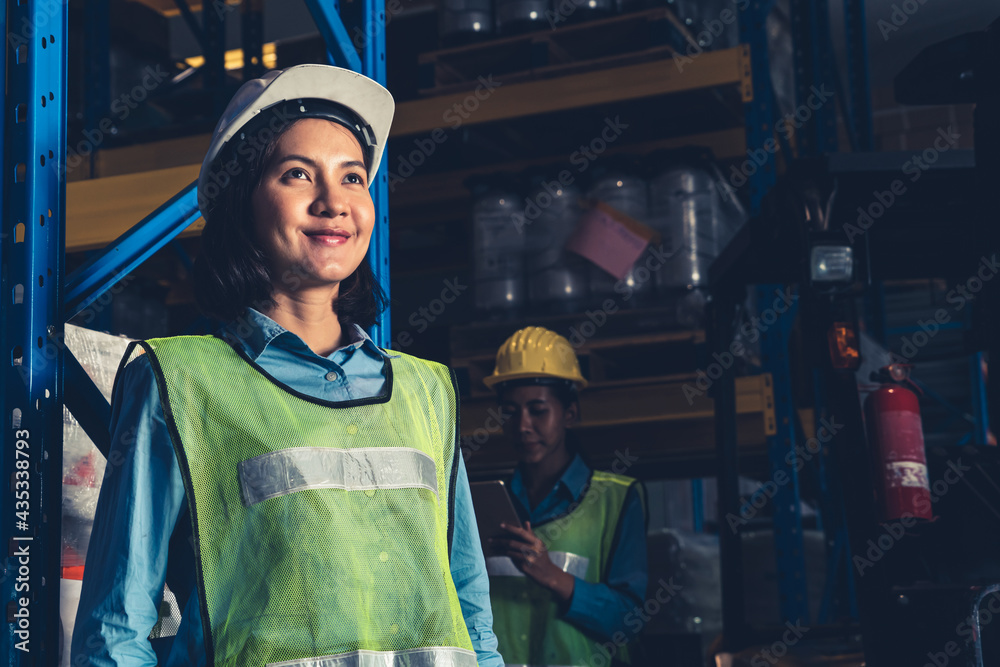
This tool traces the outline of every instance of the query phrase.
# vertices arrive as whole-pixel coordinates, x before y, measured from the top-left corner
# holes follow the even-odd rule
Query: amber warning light
[[[833,367],[839,369],[857,369],[860,365],[860,356],[857,337],[853,328],[846,322],[835,322],[828,333],[829,348]]]

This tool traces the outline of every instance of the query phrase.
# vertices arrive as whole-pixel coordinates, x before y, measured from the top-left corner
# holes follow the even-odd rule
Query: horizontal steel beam
[[[88,306],[135,268],[174,238],[202,215],[198,207],[196,181],[192,183],[108,246],[100,255],[95,257],[73,272],[67,279],[65,287],[64,313],[65,319],[69,320]]]

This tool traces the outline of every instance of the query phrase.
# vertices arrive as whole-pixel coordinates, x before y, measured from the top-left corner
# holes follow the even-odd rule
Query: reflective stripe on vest
[[[296,447],[263,454],[239,463],[238,470],[244,505],[248,507],[269,499],[309,489],[337,489],[355,491],[386,489],[424,488],[438,495],[435,461],[421,451],[399,447],[340,449],[324,447]]]
[[[301,660],[294,660],[268,664],[267,667],[477,667],[477,657],[475,652],[457,648],[443,647],[429,647],[398,651],[376,651],[360,650],[342,654]]]
[[[589,564],[589,558],[566,552],[552,551],[547,553],[552,563],[565,572],[581,579],[585,578]],[[488,576],[505,576],[522,577],[526,576],[514,563],[508,556],[493,556],[485,558]]]
[[[409,651],[416,657],[427,655],[426,647],[440,647],[451,656],[467,652],[473,659],[442,662],[449,667],[474,667],[473,648],[449,568],[449,523],[454,500],[451,484],[456,473],[457,394],[448,368],[401,354],[385,362],[386,392],[378,397],[332,403],[299,395],[270,378],[224,342],[214,337],[180,337],[148,341],[143,346],[155,376],[188,498],[196,560],[196,574],[208,665],[219,667],[264,667],[271,664],[365,667],[410,666]]]

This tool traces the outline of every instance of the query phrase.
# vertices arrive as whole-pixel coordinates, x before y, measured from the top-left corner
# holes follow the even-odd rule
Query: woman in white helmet
[[[496,391],[504,421],[504,431],[520,461],[509,486],[523,527],[506,526],[510,539],[495,540],[487,559],[495,630],[503,656],[508,664],[602,667],[631,663],[629,642],[636,638],[644,625],[642,610],[647,582],[646,525],[643,487],[621,469],[610,472],[591,470],[572,445],[572,427],[579,419],[578,389],[586,387],[574,350],[564,337],[542,327],[528,327],[515,332],[498,350],[495,371],[484,382]]]
[[[113,397],[112,452],[95,519],[72,646],[72,665],[200,665],[310,667],[498,667],[484,567],[463,463],[457,448],[457,401],[452,376],[444,366],[379,349],[365,333],[386,303],[366,258],[376,215],[369,189],[381,159],[394,109],[389,91],[356,72],[320,65],[300,65],[247,83],[237,92],[217,126],[199,178],[199,202],[206,219],[202,254],[195,267],[199,302],[205,312],[227,323],[216,335],[154,339],[133,345],[122,360]],[[153,648],[164,583],[176,594],[182,615],[175,639]]]

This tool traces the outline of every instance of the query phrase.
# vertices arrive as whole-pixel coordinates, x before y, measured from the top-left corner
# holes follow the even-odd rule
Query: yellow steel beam
[[[132,0],[151,8],[166,17],[179,16],[180,12],[173,0]],[[193,13],[202,11],[204,3],[200,0],[191,0],[188,4]],[[209,5],[215,7],[214,3],[218,3],[232,6],[236,6],[240,4],[241,0],[213,0]]]
[[[101,178],[72,180],[67,184],[67,251],[76,251],[105,245],[179,191],[177,180],[169,174],[190,176],[187,182],[196,179],[200,165],[195,163],[204,155],[209,143],[209,134],[182,138],[98,152],[94,170]],[[432,174],[418,174],[400,184],[390,198],[391,205],[414,210],[434,205],[468,196],[462,181],[471,173],[519,170],[533,164],[552,162],[552,158],[491,165],[480,169]],[[744,129],[736,128],[622,148],[643,151],[686,145],[710,146],[720,159],[733,158],[745,152]],[[197,233],[202,225],[196,223],[187,233]],[[134,215],[140,208],[146,211],[140,215]],[[152,169],[153,164],[168,168]]]
[[[582,418],[579,428],[584,428],[641,422],[662,422],[713,418],[713,401],[692,380],[687,383],[675,380],[661,381],[654,378],[617,382],[610,386],[594,385],[580,396]],[[760,415],[763,430],[769,418],[773,425],[773,396],[768,400],[771,378],[769,374],[736,378],[736,410],[738,415]],[[491,410],[496,409],[496,400],[494,396],[479,398],[466,398],[462,404],[462,433],[468,436],[488,422]],[[684,389],[686,383],[697,391],[701,391],[701,395],[692,394],[689,402]]]
[[[67,209],[66,242],[66,251],[78,251],[105,246],[130,228],[198,177],[199,165],[192,165],[103,178],[67,183],[66,202]],[[199,218],[181,236],[199,234],[205,222]]]
[[[576,441],[589,463],[598,468],[605,469],[631,462],[635,465],[621,472],[641,478],[662,475],[677,464],[700,462],[705,474],[710,475],[716,455],[713,419],[694,419],[693,420],[662,422],[640,422],[576,430]],[[484,429],[463,438],[463,451],[470,474],[476,478],[498,477],[510,474],[517,465],[517,458],[513,447],[500,436],[498,429],[488,433]],[[737,437],[742,457],[755,457],[759,463],[767,453],[765,436],[758,414],[739,414],[737,418]],[[812,422],[812,409],[799,409],[801,420]],[[627,453],[627,459],[620,456]]]
[[[95,157],[95,178],[100,178],[145,172],[183,166],[197,168],[208,150],[212,136],[206,133],[193,136],[150,142],[137,145],[98,151]]]
[[[677,67],[671,58],[543,80],[503,85],[503,75],[497,76],[488,84],[481,84],[477,91],[438,96],[422,100],[401,103],[397,108],[393,135],[417,134],[458,125],[470,125],[544,113],[720,86],[742,86],[745,79],[745,56],[739,47],[717,51],[706,51]]]
[[[99,151],[96,155],[95,177],[104,177],[199,163],[207,150],[212,136],[206,134],[191,136]],[[401,205],[422,204],[430,198],[436,201],[442,197],[454,197],[456,192],[465,192],[462,182],[469,174],[484,173],[500,170],[518,171],[533,165],[553,163],[554,157],[543,157],[457,171],[415,176],[396,185],[394,193]],[[710,148],[716,157],[723,160],[746,156],[745,128],[740,127],[709,132],[679,136],[636,145],[610,146],[606,154],[644,152],[693,145]],[[68,175],[71,181],[89,177],[89,172],[78,170]],[[390,139],[398,134],[393,127]],[[397,114],[397,123],[403,119]]]
[[[613,460],[615,451],[626,446],[646,463],[659,463],[685,459],[712,459],[715,455],[714,426],[712,400],[705,395],[697,396],[689,403],[684,393],[682,381],[653,378],[604,386],[594,385],[581,394],[581,411],[583,419],[576,429],[577,436],[589,459],[600,467]],[[478,475],[508,472],[516,465],[515,452],[503,439],[496,397],[464,398],[462,404],[461,427],[464,445],[471,447],[467,461],[470,470]],[[764,453],[767,435],[773,435],[774,419],[772,379],[769,374],[736,378],[736,416],[739,447],[745,452]],[[814,418],[812,409],[800,409],[799,414],[808,438],[812,431]]]

